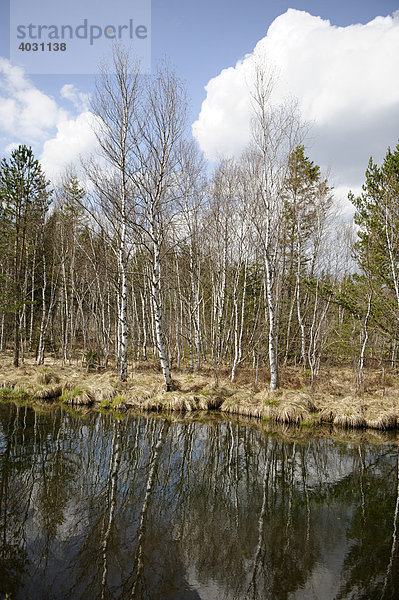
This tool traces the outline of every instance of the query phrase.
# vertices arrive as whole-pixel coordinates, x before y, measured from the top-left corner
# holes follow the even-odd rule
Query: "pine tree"
[[[13,151],[9,160],[3,158],[0,164],[0,200],[2,207],[2,228],[7,231],[8,239],[8,250],[12,266],[9,274],[12,285],[12,302],[9,308],[14,314],[14,366],[18,366],[19,362],[20,342],[20,310],[25,300],[23,296],[23,283],[28,260],[28,249],[34,244],[35,235],[42,225],[48,206],[50,193],[48,189],[49,182],[45,178],[39,163],[34,157],[32,149],[22,144]]]
[[[380,291],[389,295],[399,310],[399,143],[393,153],[389,147],[380,168],[371,157],[366,171],[362,194],[357,198],[350,192],[349,197],[356,209],[355,221],[359,228],[356,246],[356,256],[361,269]]]

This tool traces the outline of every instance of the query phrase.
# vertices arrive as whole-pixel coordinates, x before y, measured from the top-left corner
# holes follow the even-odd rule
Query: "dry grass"
[[[90,406],[94,404],[96,400],[95,391],[86,386],[80,385],[73,387],[70,383],[64,386],[60,400],[65,404],[73,406]]]
[[[385,430],[396,429],[398,424],[398,418],[396,414],[386,411],[381,412],[372,417],[366,418],[366,427],[373,429]]]
[[[311,421],[312,418],[311,403],[300,399],[281,403],[276,411],[275,416],[275,420],[279,422],[291,424],[292,423],[298,424],[304,421]]]
[[[274,421],[280,423],[299,423],[306,420],[311,420],[315,407],[311,397],[305,394],[282,390],[272,393],[265,391],[250,395],[236,394],[225,400],[221,408],[223,412],[245,416],[249,416]]]
[[[217,395],[197,396],[178,391],[165,394],[158,394],[151,397],[142,397],[135,395],[126,396],[126,405],[140,410],[156,412],[171,411],[188,412],[213,410],[219,408],[223,402],[223,398]]]
[[[43,400],[52,400],[58,398],[62,395],[63,389],[61,385],[48,385],[41,388],[42,389],[37,389],[34,395],[36,399]]]
[[[54,371],[49,369],[45,367],[41,367],[35,374],[34,380],[40,385],[49,385],[51,382],[56,384],[60,382],[60,378]]]
[[[368,398],[364,402],[364,415],[366,420],[366,424],[369,428],[382,430],[397,429],[399,422],[399,402],[394,400],[395,399],[385,401],[381,399]]]
[[[89,373],[73,366],[58,364],[53,360],[47,358],[45,366],[37,367],[31,359],[19,368],[12,367],[12,355],[0,355],[0,389],[8,390],[4,397],[23,392],[39,402],[46,402],[58,399],[71,406],[89,406],[96,404],[105,409],[111,408],[122,412],[128,408],[144,411],[192,414],[202,411],[220,409],[222,413],[254,418],[275,424],[320,425],[325,424],[347,430],[369,428],[378,431],[399,428],[399,378],[394,372],[383,372],[377,369],[365,371],[365,384],[361,394],[357,388],[356,373],[349,367],[323,368],[316,379],[316,385],[313,394],[309,389],[308,373],[299,368],[285,368],[281,370],[281,389],[272,393],[267,390],[268,372],[264,369],[259,372],[259,390],[254,387],[254,372],[250,369],[239,368],[234,384],[229,381],[230,369],[220,371],[219,386],[215,387],[215,377],[211,369],[205,369],[200,373],[174,372],[174,391],[165,393],[163,378],[158,366],[151,362],[136,364],[137,370],[129,370],[128,382],[120,382],[114,370],[108,369],[99,373]]]

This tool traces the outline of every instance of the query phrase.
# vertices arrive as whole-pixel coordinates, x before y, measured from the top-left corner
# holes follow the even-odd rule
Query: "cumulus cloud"
[[[94,151],[97,141],[93,130],[94,116],[91,112],[85,111],[76,117],[61,121],[57,126],[57,132],[55,136],[44,143],[43,150],[40,160],[46,174],[49,178],[56,178],[66,166],[73,164],[78,165],[81,157]]]
[[[19,139],[26,143],[34,144],[45,139],[58,122],[66,118],[66,112],[57,105],[56,101],[35,87],[31,81],[25,77],[24,71],[20,68],[12,65],[8,60],[0,57],[0,127],[4,135]]]
[[[61,96],[71,102],[78,111],[84,112],[88,111],[90,106],[90,94],[81,92],[78,88],[72,84],[65,84],[60,91]]]
[[[93,151],[96,145],[96,140],[92,127],[94,116],[89,110],[89,95],[80,91],[73,84],[65,84],[60,90],[60,97],[72,103],[72,112],[64,109],[54,99],[37,88],[26,76],[23,69],[12,65],[8,60],[0,57],[0,130],[4,152],[9,153],[22,143],[32,145],[38,154],[47,177],[55,178],[60,175],[65,167],[72,164],[79,165],[80,156]]]
[[[253,81],[254,57],[265,60],[277,76],[272,101],[277,102],[288,96],[297,98],[302,117],[312,124],[310,157],[324,167],[330,166],[336,183],[343,188],[360,185],[369,155],[381,158],[388,145],[395,145],[399,136],[399,11],[390,16],[376,18],[369,23],[340,27],[333,26],[330,22],[303,11],[290,9],[272,23],[265,37],[258,42],[253,52],[209,81],[206,87],[207,94],[197,121],[192,125],[193,133],[208,159],[215,160],[221,155],[238,155],[250,138],[250,88]]]

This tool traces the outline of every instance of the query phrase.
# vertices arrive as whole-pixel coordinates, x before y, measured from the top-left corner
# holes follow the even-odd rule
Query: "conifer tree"
[[[19,366],[20,338],[20,310],[25,300],[23,296],[23,284],[27,262],[27,251],[43,221],[47,212],[50,193],[48,188],[49,183],[46,179],[39,163],[34,157],[32,149],[24,145],[21,145],[13,151],[9,160],[3,158],[0,164],[0,202],[2,206],[2,226],[7,230],[8,244],[8,250],[12,267],[9,276],[12,283],[12,296],[10,309],[14,316],[14,366]]]

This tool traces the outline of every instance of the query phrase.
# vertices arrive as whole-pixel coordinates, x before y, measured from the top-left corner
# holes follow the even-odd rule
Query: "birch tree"
[[[164,320],[162,304],[163,294],[162,264],[168,249],[166,242],[168,234],[172,231],[179,211],[176,200],[179,195],[179,190],[176,178],[179,171],[179,149],[184,130],[186,110],[186,101],[183,86],[179,80],[166,64],[161,64],[153,78],[148,81],[143,98],[143,110],[140,136],[135,147],[135,158],[139,166],[132,178],[136,192],[138,205],[136,227],[140,235],[140,241],[147,250],[151,265],[151,297],[153,308],[156,344],[166,388],[171,391],[173,385],[170,366],[166,350]]]
[[[112,63],[103,65],[101,75],[96,86],[96,94],[93,104],[93,110],[95,117],[94,128],[100,149],[102,163],[91,161],[85,164],[86,172],[94,186],[95,192],[90,209],[91,217],[107,236],[111,247],[117,259],[118,269],[118,290],[117,363],[120,379],[125,382],[127,378],[127,354],[128,336],[127,313],[128,291],[128,264],[133,248],[129,234],[134,223],[134,198],[131,182],[131,178],[137,167],[136,156],[136,148],[142,125],[140,119],[142,113],[140,104],[142,87],[139,64],[133,61],[127,52],[116,46],[113,54]]]
[[[263,255],[265,278],[265,297],[268,310],[269,336],[270,391],[279,388],[278,351],[275,327],[276,300],[275,295],[275,284],[279,253],[279,234],[282,220],[283,194],[288,168],[290,155],[301,139],[302,130],[294,105],[271,105],[271,95],[273,90],[274,80],[264,64],[259,62],[254,65],[255,81],[251,91],[252,109],[252,136],[251,151],[247,155],[247,163],[250,167],[249,172],[249,184],[252,188],[252,221],[258,235],[258,239]]]
[[[205,198],[206,180],[204,174],[204,164],[196,146],[192,143],[181,144],[180,157],[180,174],[178,181],[180,196],[179,201],[183,233],[187,240],[189,259],[189,286],[186,301],[188,305],[189,337],[190,350],[193,346],[193,336],[197,356],[196,367],[199,371],[201,367],[202,339],[201,324],[201,305],[204,301],[201,286],[203,254],[200,244],[203,220],[203,209]],[[191,371],[194,367],[193,351],[190,356]]]

